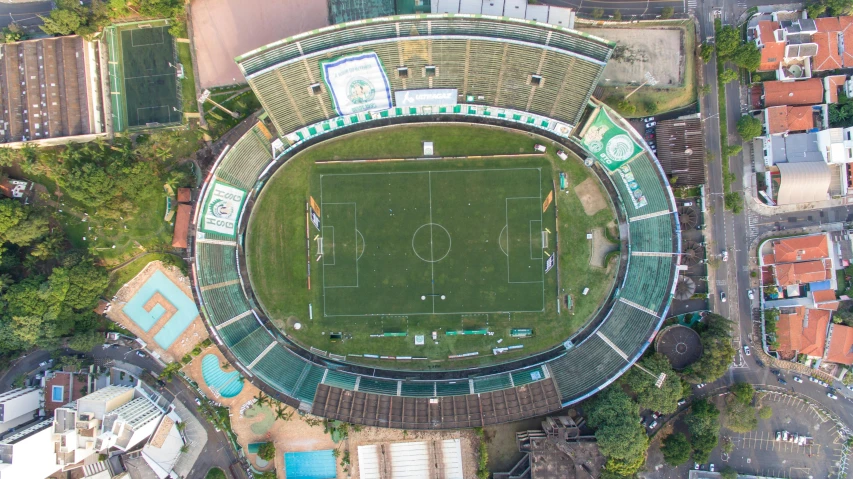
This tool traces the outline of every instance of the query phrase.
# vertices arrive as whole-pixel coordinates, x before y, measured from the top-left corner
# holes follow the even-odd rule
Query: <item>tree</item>
[[[0,202],[0,243],[7,242],[22,246],[26,246],[48,233],[49,228],[49,219],[45,212],[31,206],[23,205],[12,199],[3,198]]]
[[[661,10],[661,19],[668,19],[672,17],[674,13],[674,8],[669,6],[665,7]]]
[[[700,90],[700,94],[701,96],[705,96],[709,94],[710,93],[712,88],[710,84],[704,84]]]
[[[691,438],[691,443],[694,453],[694,460],[698,462],[706,462],[712,450],[716,447],[719,440],[719,411],[714,404],[704,399],[700,399],[692,402],[690,413],[685,419]]]
[[[632,368],[626,376],[624,381],[635,393],[639,404],[642,408],[660,412],[664,414],[670,414],[677,410],[677,402],[684,395],[678,376],[672,368],[667,357],[659,353],[656,353],[640,362],[642,366],[655,374],[665,373],[668,377],[660,388],[655,386],[656,379],[638,368]]]
[[[806,7],[807,12],[809,18],[817,18],[821,15],[826,11],[826,5],[818,1],[810,2]]]
[[[730,430],[740,433],[745,433],[754,430],[757,426],[756,410],[752,405],[743,403],[743,398],[733,395],[726,396],[726,427]]]
[[[737,121],[737,131],[743,140],[750,140],[762,134],[763,126],[760,120],[750,115],[744,115]]]
[[[616,21],[620,21],[622,20],[622,16],[621,11],[617,9],[617,10],[614,11],[613,16],[613,20]]]
[[[691,452],[691,447],[687,439],[683,433],[677,432],[672,434],[663,440],[663,446],[661,447],[661,451],[667,464],[674,466],[678,466],[685,463],[689,460]]]
[[[51,11],[50,15],[46,17],[39,15],[39,16],[45,24],[40,26],[41,30],[50,35],[71,35],[78,32],[85,23],[85,19],[78,9],[67,9],[57,8]]]
[[[718,55],[724,58],[727,58],[734,53],[741,43],[738,30],[732,26],[726,26],[717,30],[715,36],[716,50]]]
[[[616,105],[617,109],[622,113],[629,116],[636,113],[636,108],[634,104],[627,100],[623,99],[618,101]]]
[[[700,56],[704,63],[708,63],[710,60],[715,50],[714,45],[709,43],[703,43],[700,48]]]
[[[695,383],[704,382],[712,382],[720,378],[728,369],[733,360],[736,351],[731,344],[731,321],[724,317],[716,314],[708,314],[701,326],[700,334],[703,346],[703,353],[699,360],[687,368],[684,373],[685,377],[690,381]]]
[[[88,331],[75,334],[68,342],[68,347],[73,350],[84,352],[90,352],[97,346],[104,343],[104,338],[102,334],[95,331]]]
[[[630,475],[635,473],[644,465],[648,439],[644,428],[639,422],[639,407],[619,386],[611,386],[593,399],[585,409],[588,423],[591,427],[596,428],[595,434],[600,451],[608,460],[607,469],[612,472],[619,471],[624,475]]]
[[[182,367],[181,363],[176,361],[168,364],[158,376],[159,379],[162,380],[171,381],[175,375],[180,371]]]
[[[271,461],[275,459],[276,449],[274,443],[270,442],[266,442],[261,445],[258,450],[258,456],[262,459],[267,461]]]
[[[738,382],[731,388],[731,392],[735,399],[740,403],[744,405],[751,405],[755,392],[754,388],[751,384],[743,382]]]
[[[761,52],[753,42],[747,42],[738,46],[731,56],[731,61],[740,67],[752,72],[756,71],[759,67],[761,63]]]
[[[742,210],[743,207],[742,202],[742,197],[740,193],[736,192],[730,192],[725,194],[724,199],[724,204],[725,208],[735,214],[739,214]]]
[[[604,10],[600,8],[596,8],[594,9],[593,9],[591,14],[594,19],[599,19],[603,18],[604,14]]]
[[[180,449],[180,453],[184,454],[188,452],[189,452],[190,448],[189,444],[183,444]]]
[[[760,408],[759,413],[759,417],[762,419],[766,420],[771,418],[773,414],[773,409],[769,406],[764,406]]]
[[[719,75],[720,81],[725,84],[729,83],[737,79],[737,71],[730,69],[724,69]]]
[[[737,479],[738,473],[737,475],[737,471],[730,466],[725,466],[720,472],[722,479]]]
[[[255,473],[255,478],[260,479],[277,479],[277,476],[275,471],[266,471],[259,473]]]

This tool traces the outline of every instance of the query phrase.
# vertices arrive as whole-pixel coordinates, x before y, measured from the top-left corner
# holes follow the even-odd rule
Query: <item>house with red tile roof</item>
[[[831,329],[829,347],[828,352],[826,357],[826,361],[834,363],[843,364],[849,366],[853,365],[853,328],[844,325],[834,324]]]
[[[772,241],[773,257],[771,263],[787,263],[801,261],[819,260],[829,258],[829,252],[831,241],[827,232],[815,235],[801,236],[789,238],[785,238]]]
[[[835,291],[830,289],[825,290],[809,292],[814,303],[814,307],[818,309],[837,311],[840,303],[836,297]]]
[[[778,352],[781,358],[789,360],[795,358],[799,354],[804,354],[813,358],[819,358],[823,356],[826,344],[827,330],[830,323],[830,311],[811,309],[800,306],[780,315],[777,324],[777,332]]]
[[[832,75],[823,78],[825,94],[824,102],[827,104],[833,104],[838,102],[839,89],[846,92],[847,79],[847,75]]]
[[[810,105],[822,104],[824,95],[823,82],[817,78],[812,78],[801,81],[769,81],[763,83],[764,95],[764,107],[783,106]]]
[[[759,71],[772,71],[777,69],[784,57],[785,48],[786,42],[782,39],[777,39],[775,34],[780,28],[779,22],[771,21],[759,21],[755,29],[756,45],[761,52],[761,61]]]
[[[801,285],[829,280],[832,278],[832,267],[831,260],[821,260],[778,264],[774,265],[777,286],[784,288],[791,286]]]
[[[817,52],[812,61],[812,71],[821,71],[842,69],[842,62],[839,47],[839,35],[835,32],[819,32],[812,35],[812,40],[817,46]]]
[[[815,128],[815,120],[816,110],[811,106],[773,106],[765,109],[764,113],[765,125],[765,132],[770,135],[785,134],[785,133],[806,131]]]

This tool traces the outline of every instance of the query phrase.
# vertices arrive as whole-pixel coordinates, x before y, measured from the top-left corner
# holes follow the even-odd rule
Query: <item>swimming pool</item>
[[[333,454],[333,449],[316,451],[285,453],[284,456],[286,472],[287,479],[335,479],[337,475],[336,462],[335,458]]]
[[[214,354],[207,354],[202,359],[202,374],[205,382],[211,390],[218,393],[221,397],[230,398],[236,396],[242,391],[243,385],[240,379],[240,374],[236,371],[225,372],[220,368],[219,357]]]
[[[54,385],[51,392],[51,400],[54,402],[62,402],[64,397],[64,386],[60,386]]]
[[[161,271],[156,271],[142,286],[121,310],[144,331],[148,332],[161,318],[166,312],[165,306],[158,304],[154,305],[149,312],[143,307],[157,292],[176,309],[175,313],[154,337],[155,342],[166,350],[180,335],[199,314],[198,310],[193,300],[189,297]]]

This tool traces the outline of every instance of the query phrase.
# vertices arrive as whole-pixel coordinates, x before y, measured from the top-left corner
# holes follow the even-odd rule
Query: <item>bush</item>
[[[622,15],[620,10],[616,10],[613,15],[613,20],[616,21],[621,21],[622,19]]]
[[[212,342],[209,337],[203,341],[202,340],[201,345],[202,349],[206,348],[210,346],[211,346]]]
[[[762,419],[769,419],[772,417],[773,411],[771,407],[767,406],[763,406],[759,411],[759,417]]]
[[[258,452],[258,457],[266,461],[271,461],[275,459],[276,449],[274,443],[270,442],[266,442],[259,447]]]
[[[674,13],[674,8],[672,7],[667,6],[662,9],[661,14],[661,18],[664,19],[668,19],[672,17]]]
[[[189,354],[188,354],[184,356],[183,357],[181,361],[185,364],[187,364],[191,362],[193,358],[194,357]]]
[[[201,352],[201,348],[200,346],[196,346],[191,352],[192,355],[194,356],[198,356]]]
[[[600,8],[597,8],[593,9],[592,14],[591,14],[594,19],[601,19],[604,15],[604,10]]]
[[[664,439],[661,451],[667,464],[674,466],[678,466],[685,463],[689,460],[691,452],[691,447],[685,435],[680,432],[676,432]]]
[[[729,83],[737,79],[737,71],[730,69],[724,69],[719,75],[720,81],[725,84]]]
[[[756,118],[750,115],[744,115],[737,121],[737,131],[743,140],[750,140],[762,134],[763,128],[762,122]]]

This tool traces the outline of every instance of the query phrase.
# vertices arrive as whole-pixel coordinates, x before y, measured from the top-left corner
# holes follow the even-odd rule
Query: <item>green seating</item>
[[[629,357],[633,357],[647,342],[640,340],[650,338],[651,329],[658,323],[659,319],[643,311],[621,302],[616,302],[607,320],[602,326],[600,331]]]
[[[510,380],[509,374],[499,374],[497,375],[474,379],[474,393],[481,393],[505,389],[512,387]]]
[[[234,344],[231,348],[236,357],[242,361],[246,365],[251,364],[267,347],[275,341],[273,337],[264,327],[259,327]],[[230,329],[231,325],[220,330],[221,334]],[[257,323],[253,315],[243,319],[251,319]]]
[[[635,252],[660,252],[671,253],[673,249],[675,227],[673,214],[666,214],[634,221],[629,223],[631,246],[631,250]]]
[[[370,378],[362,376],[359,382],[359,386],[358,390],[363,392],[395,396],[397,395],[398,381],[392,380],[386,380]]]
[[[461,379],[456,381],[440,382],[436,383],[437,396],[454,396],[470,394],[470,381]]]
[[[299,400],[310,404],[312,403],[317,390],[318,386],[322,380],[325,369],[317,365],[309,364],[307,368],[303,373],[300,380],[295,387],[295,392],[294,397]]]
[[[198,278],[199,286],[205,286],[239,279],[237,274],[236,251],[236,247],[206,243],[199,243],[196,248],[198,260]]]
[[[624,298],[653,311],[658,311],[665,298],[669,295],[674,264],[674,258],[670,256],[644,256],[632,255],[629,259],[629,265],[624,284],[619,293],[620,297]]]
[[[535,367],[513,372],[511,375],[515,386],[520,386],[545,379],[546,376],[541,366],[537,366]]]
[[[201,293],[204,305],[214,326],[218,325],[249,310],[250,307],[239,284],[234,284],[228,286],[204,290]]]
[[[257,127],[253,127],[250,131],[239,139],[226,154],[216,172],[217,177],[229,183],[246,190],[252,189],[259,175],[272,159],[271,144]]]
[[[331,370],[329,370],[323,383],[330,386],[350,390],[354,390],[357,378],[357,376],[349,373],[342,372]]]
[[[278,345],[272,349],[252,368],[252,372],[272,387],[290,396],[294,396],[294,389],[306,368],[311,366],[306,362],[281,345]]]
[[[264,333],[268,335],[254,316],[255,315],[248,315],[218,330],[218,332],[223,341],[228,347],[232,348],[252,333],[259,329]],[[237,357],[248,364],[254,359],[254,357],[248,360],[239,356]]]
[[[612,348],[597,336],[591,336],[587,340],[570,350],[564,355],[548,364],[564,403],[576,401],[599,390],[606,379],[614,376],[621,369],[627,366],[627,362]]]
[[[662,211],[672,211],[672,206],[669,198],[668,187],[662,183],[660,172],[652,159],[644,154],[628,163],[628,164],[639,187],[642,191],[647,201],[647,205],[639,209],[634,208],[631,198],[631,194],[618,172],[614,171],[610,176],[619,193],[629,218],[645,215]]]
[[[414,397],[435,397],[435,382],[429,381],[403,381],[401,387],[401,396]]]

